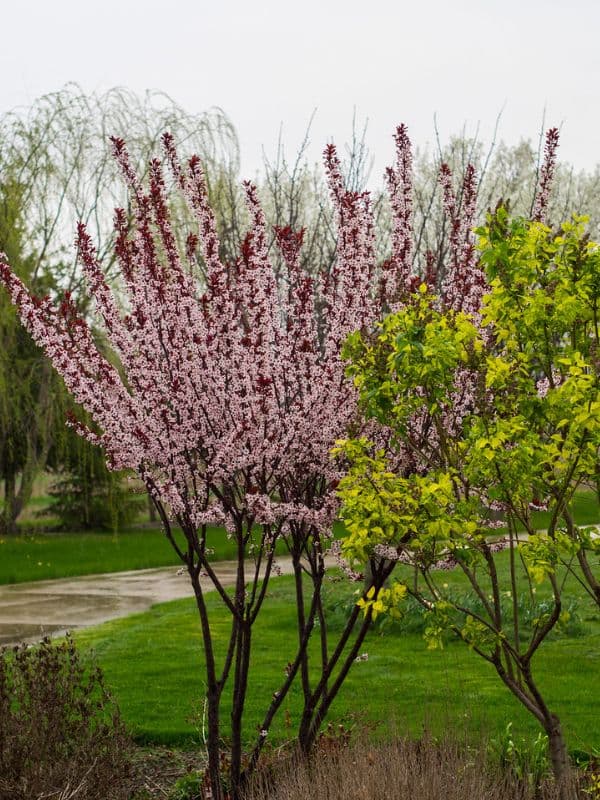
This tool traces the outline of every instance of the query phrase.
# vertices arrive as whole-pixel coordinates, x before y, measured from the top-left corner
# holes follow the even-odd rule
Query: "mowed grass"
[[[574,499],[571,505],[571,509],[576,523],[582,526],[600,523],[600,508],[598,498],[595,492],[581,489],[575,493]],[[532,512],[532,520],[535,528],[539,530],[546,529],[550,521],[551,513],[544,511]]]
[[[65,533],[30,533],[0,537],[0,585],[32,581],[178,565],[181,563],[162,530],[158,527],[126,529],[116,534],[105,531]],[[228,560],[237,558],[236,543],[229,538],[224,528],[209,525],[207,540],[209,547],[214,550],[212,560]],[[180,530],[174,528],[176,539],[185,551],[186,547]],[[281,540],[276,547],[277,554],[282,555],[288,551]],[[333,529],[336,536],[341,536],[344,528],[337,522]],[[255,540],[259,541],[259,530],[254,533]]]
[[[179,559],[161,529],[128,529],[118,534],[107,532],[39,534],[0,537],[0,584],[14,583],[102,573],[142,569],[179,564]],[[215,527],[209,529],[208,539],[209,545],[215,552],[213,558],[219,560],[235,558],[236,548],[224,529]]]
[[[174,565],[179,563],[176,555],[159,526],[153,528],[125,530],[115,535],[109,532],[54,533],[36,532],[0,538],[0,584],[13,583]],[[600,512],[596,495],[591,492],[582,491],[577,493],[573,506],[574,517],[580,525],[600,523]],[[236,552],[235,547],[222,528],[212,527],[209,533],[210,546],[215,550],[214,558],[218,560],[235,558]],[[535,526],[539,529],[546,528],[549,518],[548,512],[536,512],[533,516]],[[338,537],[343,535],[344,526],[338,523],[334,532]],[[33,498],[41,504],[49,498]],[[277,551],[282,553],[286,550],[282,544]]]
[[[418,735],[425,728],[438,735],[451,730],[476,740],[498,737],[512,721],[515,734],[534,739],[539,730],[535,721],[503,686],[492,668],[460,642],[451,639],[443,650],[428,651],[420,633],[390,629],[382,635],[375,628],[362,649],[369,659],[354,664],[329,717],[336,722],[374,724],[376,737],[396,732]],[[94,650],[127,724],[139,741],[181,745],[200,741],[204,685],[204,663],[196,609],[192,599],[153,606],[152,610],[77,633],[80,645]],[[577,637],[556,637],[544,644],[534,660],[534,671],[552,709],[561,717],[570,749],[600,748],[600,625],[597,610],[587,603],[581,591],[574,584],[569,593],[579,601],[578,611],[585,634]],[[272,580],[267,600],[254,629],[250,685],[248,694],[245,739],[252,742],[271,697],[283,681],[285,666],[293,656],[296,639],[292,581],[287,577]],[[298,686],[284,704],[269,739],[276,744],[293,736],[300,709]],[[352,601],[353,586],[343,581],[329,584],[327,602],[333,613],[332,630],[339,630],[344,610]],[[214,593],[208,600],[217,650],[222,657],[229,629],[229,619]],[[467,591],[458,572],[447,573],[451,590]],[[227,723],[230,706],[226,690],[221,717]],[[507,561],[505,552],[499,559],[502,573],[506,574]]]

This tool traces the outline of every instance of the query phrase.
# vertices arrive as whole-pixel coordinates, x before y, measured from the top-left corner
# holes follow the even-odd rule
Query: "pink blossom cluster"
[[[536,387],[537,393],[540,398],[544,398],[550,389],[555,388],[561,385],[563,379],[560,371],[553,367],[551,375],[551,379],[547,376],[545,376],[536,382]]]
[[[395,134],[396,162],[386,173],[392,216],[391,257],[381,265],[376,257],[374,221],[369,193],[346,190],[335,146],[326,147],[324,160],[337,226],[337,257],[332,270],[310,274],[299,265],[304,230],[275,228],[275,243],[285,266],[276,272],[269,250],[270,232],[253,183],[243,183],[251,224],[233,264],[221,259],[216,217],[210,206],[202,162],[195,156],[181,164],[171,135],[163,136],[163,160],[152,160],[145,184],[136,176],[123,140],[113,139],[114,155],[131,195],[132,223],[124,209],[115,210],[115,253],[123,280],[119,292],[109,285],[84,223],[78,227],[77,247],[89,288],[105,332],[100,340],[68,295],[59,303],[33,297],[0,257],[0,276],[34,340],[43,347],[74,397],[93,417],[94,431],[72,421],[82,435],[105,448],[110,468],[136,470],[154,499],[160,502],[188,530],[214,522],[234,530],[242,524],[261,523],[285,532],[293,522],[326,532],[339,511],[335,491],[343,466],[331,459],[331,448],[349,429],[370,432],[359,417],[356,392],[339,353],[349,332],[369,329],[389,310],[399,308],[422,278],[414,268],[412,217],[412,154],[406,127],[400,125]],[[475,170],[468,168],[457,200],[448,166],[439,174],[450,224],[449,260],[442,277],[441,302],[448,307],[477,314],[485,287],[473,240],[476,193]],[[422,469],[438,438],[431,427],[423,440],[428,421],[416,415],[403,456],[405,471]],[[474,378],[466,374],[457,376],[457,391],[444,423],[449,430],[460,426],[474,404]],[[182,246],[175,236],[167,180],[182,194],[196,224]],[[551,175],[550,160],[542,176]],[[196,278],[200,262],[204,280]]]
[[[477,315],[480,311],[482,298],[488,288],[484,272],[479,266],[473,230],[475,223],[477,192],[477,183],[474,167],[469,164],[466,169],[462,184],[459,202],[453,187],[452,174],[447,164],[442,164],[439,179],[443,192],[443,206],[450,223],[450,234],[449,241],[450,257],[442,282],[442,298],[445,305],[455,311],[461,311]]]
[[[387,172],[394,220],[393,255],[384,269],[376,262],[374,224],[369,194],[346,191],[335,146],[326,147],[325,164],[338,227],[337,259],[332,270],[314,276],[301,269],[299,255],[304,231],[276,229],[276,243],[286,267],[276,275],[268,248],[269,232],[254,184],[243,184],[251,224],[233,264],[221,260],[216,218],[210,206],[203,166],[196,156],[181,164],[171,136],[163,136],[164,159],[151,161],[147,186],[134,173],[124,141],[113,139],[113,151],[132,199],[133,224],[123,208],[115,211],[115,251],[122,277],[121,294],[109,285],[85,225],[80,223],[76,246],[112,355],[109,359],[87,321],[79,316],[69,296],[58,305],[32,297],[2,258],[0,276],[30,333],[50,358],[76,400],[92,415],[94,431],[74,422],[81,434],[105,448],[110,468],[136,470],[154,498],[187,528],[215,521],[232,529],[239,519],[268,525],[291,519],[320,529],[329,528],[337,512],[336,489],[340,467],[331,460],[330,449],[357,417],[356,393],[339,354],[342,342],[355,329],[370,328],[406,289],[412,259],[410,145],[404,126],[396,134],[397,164]],[[197,224],[183,247],[178,246],[169,205],[166,172],[184,198]],[[204,283],[193,276],[197,260],[203,265]]]
[[[406,126],[401,124],[395,133],[396,157],[396,167],[386,169],[387,186],[392,210],[392,257],[384,262],[381,269],[381,295],[384,300],[392,300],[392,308],[395,308],[399,300],[415,287],[419,276],[413,275],[412,268],[413,255],[412,194],[413,187],[412,154]]]
[[[332,557],[335,561],[337,566],[342,570],[351,581],[356,582],[363,581],[365,576],[363,572],[358,571],[351,568],[342,553],[341,542],[337,539],[332,539],[329,546],[328,555]]]
[[[559,141],[559,132],[557,128],[552,128],[546,134],[544,154],[544,160],[540,169],[538,185],[532,213],[532,219],[541,222],[545,221],[556,164],[556,157]]]

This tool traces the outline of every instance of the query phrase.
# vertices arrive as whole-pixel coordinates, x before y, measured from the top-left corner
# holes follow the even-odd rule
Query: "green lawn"
[[[177,564],[178,560],[160,528],[124,530],[117,535],[108,532],[72,533],[58,533],[32,532],[16,536],[0,538],[0,584],[13,583],[99,573],[139,569]],[[595,494],[588,492],[579,492],[576,496],[573,509],[576,521],[580,524],[591,524],[600,522],[600,512]],[[235,557],[235,548],[221,528],[213,528],[210,533],[211,545],[215,550],[215,558],[226,559]],[[546,527],[549,515],[545,512],[537,512],[534,516],[535,525],[540,529]],[[337,525],[336,535],[342,534],[343,526]],[[37,522],[31,519],[28,524]]]
[[[117,534],[104,531],[73,533],[33,533],[0,537],[0,585],[14,583],[175,565],[180,563],[173,549],[159,527],[142,529],[136,528],[122,531]],[[214,560],[236,559],[236,547],[223,528],[209,526],[208,543],[214,551]],[[279,542],[275,550],[280,554],[287,552],[283,542]],[[340,535],[344,527],[336,523],[336,535]],[[183,539],[179,532],[181,544]]]
[[[394,730],[416,734],[426,726],[435,733],[464,730],[471,737],[497,737],[512,720],[515,732],[534,739],[539,728],[501,683],[493,670],[460,642],[450,641],[443,651],[427,651],[419,633],[390,629],[383,635],[373,630],[364,647],[368,660],[355,664],[333,710],[332,718],[377,723],[382,734]],[[199,737],[193,719],[202,710],[203,662],[197,616],[192,599],[157,605],[149,611],[80,632],[76,637],[82,646],[94,649],[128,725],[140,741],[183,744]],[[562,719],[570,748],[587,750],[600,744],[600,623],[596,612],[574,588],[579,597],[580,626],[586,635],[557,637],[543,646],[533,665],[550,704]],[[285,666],[292,655],[295,636],[291,578],[274,579],[264,608],[255,627],[254,646],[247,714],[246,736],[251,740],[271,695],[282,681]],[[218,648],[223,648],[229,624],[216,595],[210,597],[210,614]],[[341,609],[340,592],[350,601],[353,587],[342,581],[329,587],[329,607]],[[285,728],[285,715],[274,727],[270,739],[276,742],[288,738],[294,732]],[[296,694],[283,704],[295,724],[299,707]],[[466,588],[455,571],[447,576],[457,590]],[[227,720],[228,702],[223,703],[223,720]],[[332,627],[339,625],[334,615]]]
[[[162,531],[157,528],[128,530],[115,535],[109,532],[38,534],[0,537],[0,584],[15,583],[72,576],[141,569],[178,564],[179,560]],[[235,558],[235,546],[223,529],[214,527],[209,530],[209,544],[215,551],[215,559]]]
[[[572,510],[576,523],[580,525],[588,525],[600,523],[600,510],[598,500],[596,493],[588,490],[579,490],[575,495],[572,505]],[[547,528],[550,520],[550,512],[533,512],[532,519],[535,527],[539,530]]]
[[[363,649],[369,654],[368,660],[355,665],[333,710],[333,718],[376,722],[383,733],[392,729],[418,733],[424,725],[435,732],[465,729],[471,736],[498,736],[512,720],[516,733],[534,737],[538,730],[535,722],[500,683],[494,672],[459,642],[450,641],[443,651],[427,651],[420,635],[419,620],[410,618],[401,630],[373,631]],[[192,600],[157,605],[149,611],[78,633],[81,645],[94,648],[127,722],[140,741],[183,744],[199,737],[194,719],[202,711],[203,665],[196,610]],[[34,534],[0,539],[0,583],[4,583],[172,565],[178,562],[167,540],[159,529],[134,529],[115,535],[110,533]],[[600,748],[600,621],[578,587],[573,587],[581,636],[560,636],[545,644],[537,657],[536,672],[551,704],[563,721],[570,748]],[[246,732],[249,740],[260,722],[269,698],[281,683],[285,666],[293,654],[295,631],[291,580],[274,579],[265,608],[256,627]],[[338,626],[351,599],[352,586],[343,582],[328,587],[333,629]],[[575,514],[580,524],[598,522],[598,506],[594,495],[581,493],[576,499]],[[215,595],[210,598],[212,625],[221,647],[226,639],[229,622]],[[209,531],[216,558],[233,557],[233,547],[222,528]],[[452,571],[444,578],[453,592],[467,592],[459,571]],[[272,739],[279,742],[291,735],[281,718],[273,729]],[[294,724],[299,708],[297,696],[291,695],[284,707]],[[544,527],[546,516],[541,513],[535,524]]]

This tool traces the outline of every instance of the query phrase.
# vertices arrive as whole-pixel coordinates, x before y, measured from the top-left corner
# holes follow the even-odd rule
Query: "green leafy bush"
[[[520,781],[527,781],[531,787],[538,787],[550,772],[550,764],[547,752],[548,739],[540,732],[534,740],[530,741],[515,736],[512,729],[512,722],[509,722],[503,734],[497,739],[490,742],[490,752],[498,758],[503,771],[510,774]]]
[[[203,773],[199,772],[193,772],[185,775],[177,780],[174,785],[170,794],[170,800],[202,800]]]
[[[128,485],[122,473],[109,472],[106,466],[104,453],[89,448],[69,465],[68,470],[60,475],[50,488],[49,493],[53,500],[52,504],[42,510],[42,514],[50,514],[58,519],[62,530],[81,530],[102,529],[115,531],[127,527],[133,523],[146,503],[145,495],[135,494]]]

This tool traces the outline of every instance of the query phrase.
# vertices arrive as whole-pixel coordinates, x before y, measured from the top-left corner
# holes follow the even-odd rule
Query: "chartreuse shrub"
[[[442,647],[448,633],[458,637],[496,670],[499,678],[538,720],[548,738],[550,758],[564,797],[571,797],[566,779],[567,759],[559,719],[547,705],[535,677],[534,656],[555,628],[565,622],[569,584],[558,580],[557,569],[564,569],[586,588],[590,600],[600,606],[600,586],[596,569],[600,544],[592,529],[576,526],[572,511],[573,496],[580,486],[598,489],[600,475],[598,449],[600,442],[600,247],[587,238],[584,218],[575,217],[555,232],[538,220],[511,219],[506,208],[500,205],[477,232],[480,258],[487,282],[480,305],[444,302],[424,283],[398,310],[383,320],[372,334],[356,332],[347,339],[344,352],[366,415],[379,425],[372,436],[341,441],[336,450],[349,466],[339,488],[348,535],[343,545],[344,554],[355,564],[371,559],[405,562],[413,576],[359,602],[364,610],[401,616],[406,596],[420,603],[427,616],[425,635],[430,648]],[[464,604],[444,588],[447,568],[462,570],[479,604]],[[532,605],[536,584],[547,584],[551,600],[524,631],[521,621],[524,593]],[[509,550],[510,569],[506,583],[500,579],[495,554]],[[547,531],[536,530],[533,513],[543,507],[550,513]],[[529,578],[524,591],[516,578],[522,563]],[[500,526],[507,534],[493,535]]]

